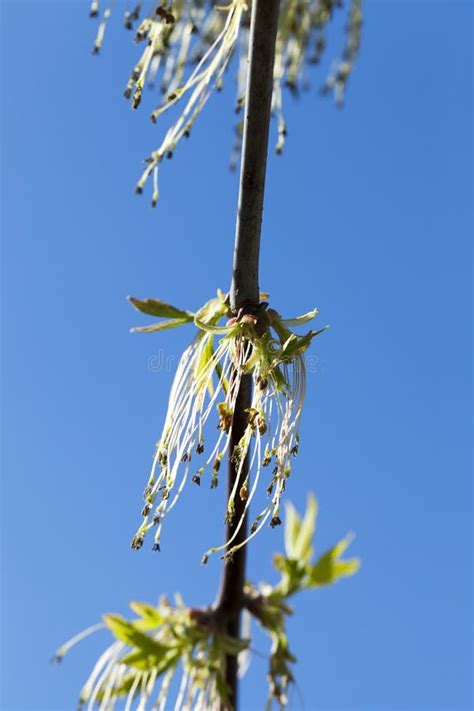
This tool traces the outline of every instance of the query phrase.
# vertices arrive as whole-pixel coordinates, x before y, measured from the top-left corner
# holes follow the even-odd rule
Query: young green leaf
[[[165,619],[161,613],[154,607],[146,603],[132,601],[130,603],[130,607],[141,619],[133,621],[134,626],[142,631],[150,630],[162,625]]]
[[[307,588],[310,588],[335,583],[339,578],[350,576],[356,573],[360,567],[360,561],[358,558],[344,559],[340,559],[340,557],[351,543],[353,537],[349,533],[347,536],[321,556],[315,564],[309,567]]]
[[[216,325],[221,318],[229,313],[229,308],[226,302],[226,298],[219,289],[217,297],[210,300],[203,305],[194,315],[197,320],[207,324]]]
[[[284,536],[285,550],[288,558],[296,558],[296,546],[302,522],[294,506],[291,502],[287,502],[286,507]]]
[[[148,298],[143,301],[129,295],[128,299],[133,306],[139,311],[148,315],[157,317],[181,319],[187,321],[192,321],[195,315],[191,312],[179,309],[161,300]]]
[[[133,332],[148,333],[165,330],[178,327],[189,323],[189,319],[172,319],[155,323],[148,326],[140,327],[135,327],[130,330]]]
[[[164,645],[141,631],[131,622],[119,615],[115,614],[104,614],[103,619],[105,624],[111,631],[117,639],[131,646],[136,648],[147,655],[160,658],[171,649],[168,645]]]
[[[176,665],[181,657],[181,649],[168,649],[162,652],[161,656],[149,654],[142,650],[133,651],[121,659],[122,663],[142,671],[154,670],[157,676],[162,674],[172,667]]]
[[[306,512],[299,528],[297,538],[294,547],[294,557],[308,564],[311,559],[313,550],[312,546],[312,542],[315,532],[318,507],[316,497],[312,494],[308,495]]]
[[[281,319],[280,322],[285,328],[296,327],[309,321],[316,317],[318,313],[318,309],[316,308],[311,311],[301,316],[291,319]]]

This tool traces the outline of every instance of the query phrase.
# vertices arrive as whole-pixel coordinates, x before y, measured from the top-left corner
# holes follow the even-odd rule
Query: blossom
[[[194,483],[200,485],[209,471],[211,488],[217,488],[220,465],[225,456],[230,457],[235,465],[236,477],[227,501],[226,518],[232,522],[235,515],[235,503],[238,496],[245,504],[232,536],[225,545],[212,548],[204,555],[204,562],[212,554],[226,549],[225,556],[230,557],[256,535],[268,520],[272,528],[280,523],[280,501],[291,473],[292,459],[298,452],[300,423],[306,388],[306,369],[303,355],[314,337],[325,329],[299,336],[290,330],[313,319],[317,313],[316,309],[298,318],[287,320],[263,301],[251,314],[242,310],[232,317],[227,297],[219,290],[217,296],[194,314],[153,299],[130,301],[137,309],[150,315],[173,318],[134,330],[150,332],[194,322],[197,332],[180,359],[171,389],[165,421],[156,449],[149,477],[143,495],[142,521],[132,541],[132,548],[140,548],[148,532],[154,529],[154,545],[159,548],[164,519],[176,505],[190,475]],[[231,432],[238,393],[243,375],[250,375],[253,383],[251,405],[246,411],[247,421],[243,435],[230,452]],[[267,499],[257,515],[245,540],[233,545],[242,526],[247,512],[258,491],[265,470]],[[243,467],[248,458],[249,474]],[[223,318],[228,319],[225,325],[218,325]]]

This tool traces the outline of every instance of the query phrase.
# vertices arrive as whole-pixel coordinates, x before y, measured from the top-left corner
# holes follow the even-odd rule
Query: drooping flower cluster
[[[240,113],[245,101],[251,0],[231,0],[225,7],[206,0],[173,0],[167,3],[151,0],[148,4],[138,0],[135,6],[126,10],[124,21],[126,29],[135,30],[135,41],[146,45],[128,80],[124,94],[135,109],[141,104],[145,84],[155,85],[158,81],[164,99],[151,115],[153,123],[165,112],[181,100],[185,100],[184,109],[165,134],[162,144],[147,157],[147,165],[137,184],[137,192],[142,192],[147,179],[153,174],[152,204],[156,205],[158,198],[158,167],[164,157],[170,158],[182,137],[188,137],[198,116],[214,90],[222,88],[224,75],[233,57],[237,55],[237,83],[236,112]],[[326,31],[335,11],[343,6],[342,0],[281,0],[275,60],[272,111],[278,124],[277,154],[282,152],[287,132],[283,111],[282,88],[287,87],[294,94],[308,87],[307,65],[320,63],[327,44]],[[346,24],[346,39],[341,58],[334,62],[328,77],[321,90],[322,94],[333,93],[337,104],[343,104],[345,88],[359,51],[362,23],[361,0],[350,0]],[[98,54],[103,44],[105,29],[111,13],[113,0],[108,0],[101,17],[93,51]],[[236,139],[230,165],[235,166],[239,153],[243,121],[237,121]],[[101,12],[98,0],[92,0],[90,16],[99,17]]]
[[[198,327],[197,333],[181,357],[171,390],[166,418],[144,494],[142,521],[132,542],[132,548],[141,548],[147,533],[154,528],[154,549],[159,550],[163,521],[175,505],[188,479],[199,485],[208,476],[211,488],[217,488],[221,461],[227,456],[232,458],[236,471],[235,483],[227,502],[227,520],[234,522],[237,496],[245,503],[241,519],[237,521],[233,537],[223,546],[210,549],[202,559],[205,563],[209,554],[227,549],[225,555],[230,557],[260,531],[268,520],[273,528],[280,523],[280,501],[290,474],[292,458],[297,455],[299,443],[299,427],[306,387],[306,371],[303,353],[312,341],[323,329],[298,336],[289,329],[312,320],[318,314],[316,310],[295,319],[285,320],[264,301],[253,313],[240,313],[235,317],[231,316],[228,299],[220,292],[195,314],[177,309],[160,301],[130,299],[139,311],[169,319],[137,330],[149,332],[192,322]],[[231,431],[236,401],[242,378],[245,374],[251,376],[253,385],[251,406],[246,410],[247,420],[244,434],[230,452]],[[249,535],[241,544],[232,545],[243,523],[244,517],[259,488],[264,471],[268,473],[265,484],[268,497],[252,524]],[[213,431],[211,420],[217,425],[217,434],[209,436]],[[228,319],[224,326],[218,325],[223,316]],[[248,457],[249,474],[243,465]]]
[[[59,662],[74,645],[100,629],[107,628],[116,638],[100,656],[82,690],[79,699],[79,709],[113,711],[117,703],[126,711],[137,710],[166,711],[171,708],[181,711],[218,711],[229,695],[223,674],[225,655],[237,655],[247,648],[248,640],[231,638],[216,628],[212,611],[186,608],[180,597],[176,595],[176,604],[172,605],[163,597],[157,607],[143,603],[131,602],[130,607],[139,616],[131,621],[117,614],[103,615],[104,623],[89,628],[66,643],[57,651],[54,660]]]
[[[102,629],[107,629],[115,639],[99,657],[80,694],[79,709],[90,711],[114,711],[117,705],[127,711],[215,711],[229,707],[229,690],[223,675],[226,656],[236,656],[240,676],[245,675],[252,651],[252,621],[256,621],[271,640],[271,648],[268,660],[268,698],[265,708],[271,711],[275,703],[280,710],[288,705],[288,692],[294,680],[293,666],[296,659],[291,652],[286,632],[286,617],[292,614],[291,597],[302,591],[332,584],[357,572],[361,562],[356,558],[342,558],[352,538],[348,535],[313,561],[313,542],[317,512],[317,500],[310,495],[305,515],[301,518],[291,504],[287,504],[285,522],[285,553],[274,556],[274,565],[280,573],[280,579],[275,585],[246,583],[243,596],[243,639],[236,639],[223,632],[218,608],[186,608],[179,594],[175,596],[175,606],[162,597],[158,606],[134,602],[129,605],[137,617],[130,620],[116,614],[104,614],[102,624],[94,625],[77,635],[57,650],[53,660],[60,662],[70,649],[85,638]]]

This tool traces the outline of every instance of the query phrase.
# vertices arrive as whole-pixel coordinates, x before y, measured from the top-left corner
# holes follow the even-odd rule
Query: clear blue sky
[[[359,575],[334,587],[300,596],[290,628],[293,648],[299,659],[293,708],[309,711],[468,711],[471,707],[472,561],[470,455],[470,186],[472,163],[472,7],[470,2],[370,0],[366,3],[362,54],[342,113],[315,92],[323,74],[314,73],[314,88],[297,103],[287,98],[289,134],[284,157],[270,156],[263,230],[261,285],[288,316],[319,306],[321,322],[333,326],[313,347],[319,369],[310,376],[300,455],[287,495],[301,508],[310,489],[320,500],[318,546],[321,551],[351,529],[358,535],[352,550],[364,559]],[[142,158],[158,143],[166,122],[154,128],[146,119],[152,96],[138,114],[131,111],[120,95],[136,52],[116,15],[101,58],[89,55],[94,31],[83,2],[2,1],[2,107],[3,111],[2,202],[4,321],[2,544],[2,711],[71,711],[90,664],[106,637],[82,645],[57,669],[48,660],[59,643],[110,611],[126,612],[129,599],[154,601],[159,594],[179,590],[190,605],[206,604],[213,598],[219,575],[218,561],[199,567],[202,550],[221,537],[222,493],[189,490],[169,521],[162,555],[129,550],[143,484],[162,420],[172,373],[151,371],[147,363],[160,350],[175,359],[190,334],[129,335],[128,328],[144,321],[126,304],[125,295],[158,296],[191,310],[229,282],[238,180],[226,168],[232,140],[233,86],[211,100],[192,137],[162,169],[160,204],[155,211],[132,193]],[[272,579],[271,554],[282,545],[281,530],[267,530],[250,548],[250,578]],[[243,711],[261,711],[266,661],[258,658],[243,685]]]

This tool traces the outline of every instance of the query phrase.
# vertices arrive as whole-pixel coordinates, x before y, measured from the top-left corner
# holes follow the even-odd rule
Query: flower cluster
[[[222,632],[217,608],[187,608],[178,594],[174,606],[163,597],[157,606],[134,602],[130,605],[137,618],[130,620],[116,614],[104,615],[102,624],[92,626],[70,640],[56,652],[54,660],[59,662],[74,645],[98,630],[108,629],[115,639],[100,656],[80,694],[79,708],[87,707],[87,711],[113,711],[117,704],[126,711],[164,711],[173,708],[177,711],[216,711],[227,706],[229,691],[223,675],[226,656],[236,656],[241,676],[246,672],[251,654],[252,619],[258,623],[271,640],[268,678],[269,684],[267,709],[271,709],[275,701],[280,709],[287,705],[289,687],[294,680],[292,666],[296,660],[290,650],[286,630],[286,616],[293,614],[288,599],[298,592],[331,584],[356,572],[360,564],[357,558],[341,559],[351,539],[347,536],[313,562],[313,541],[317,511],[316,499],[310,497],[305,515],[301,518],[291,504],[287,505],[285,523],[285,554],[275,556],[274,563],[282,578],[276,585],[246,583],[243,600],[245,639],[235,639]]]
[[[116,639],[100,656],[80,694],[79,709],[86,707],[88,711],[98,708],[102,711],[113,711],[118,701],[125,700],[125,709],[164,711],[169,708],[174,694],[174,708],[181,711],[218,711],[228,696],[228,689],[222,672],[226,655],[237,655],[247,648],[249,641],[230,637],[217,629],[212,611],[187,608],[177,594],[173,606],[163,597],[157,607],[133,601],[129,606],[139,616],[131,621],[117,614],[105,614],[103,623],[89,628],[69,641],[56,652],[54,660],[59,662],[74,645],[97,630],[107,628]],[[172,684],[175,677],[178,683]]]
[[[228,298],[221,291],[195,314],[152,299],[141,301],[131,297],[132,304],[139,310],[166,319],[153,325],[134,330],[150,332],[193,322],[197,327],[197,333],[181,357],[171,390],[165,423],[156,450],[149,478],[143,496],[142,521],[132,541],[132,548],[141,548],[148,530],[155,529],[154,549],[159,550],[163,520],[175,505],[189,477],[198,485],[208,476],[211,488],[218,487],[220,463],[226,455],[232,458],[236,471],[235,483],[227,501],[227,521],[234,521],[237,496],[245,503],[240,520],[236,522],[234,534],[225,546],[211,548],[202,559],[205,563],[210,554],[227,549],[224,557],[230,557],[260,531],[267,521],[274,527],[280,524],[280,503],[299,445],[299,428],[306,388],[306,370],[303,354],[311,342],[323,329],[300,336],[289,330],[314,319],[317,309],[295,319],[284,319],[264,301],[251,313],[240,312],[236,317],[231,315]],[[245,374],[251,376],[253,384],[251,406],[246,410],[247,420],[244,434],[230,452],[231,431],[236,401],[242,378]],[[266,483],[267,499],[252,524],[249,536],[241,543],[232,545],[242,525],[247,511],[258,489],[264,471],[268,472]],[[249,475],[243,465],[249,459]],[[228,318],[224,326],[219,325],[221,318]],[[213,418],[215,427],[205,425]]]
[[[237,55],[237,83],[236,112],[240,112],[245,102],[251,0],[232,0],[224,7],[205,0],[174,0],[162,3],[151,0],[146,10],[142,1],[138,0],[135,7],[126,9],[124,23],[126,28],[135,31],[135,42],[146,45],[129,78],[124,93],[135,109],[140,105],[145,84],[155,85],[159,79],[163,100],[150,116],[153,122],[178,102],[186,100],[182,112],[166,133],[159,147],[147,157],[146,167],[137,184],[137,192],[141,193],[148,178],[153,175],[152,205],[156,205],[158,198],[158,167],[164,157],[170,158],[181,138],[189,136],[196,120],[214,90],[222,88],[224,75],[233,57]],[[275,59],[272,110],[278,124],[277,154],[282,152],[287,132],[283,111],[282,89],[285,85],[294,95],[308,86],[307,65],[319,63],[327,45],[327,26],[337,9],[342,7],[342,0],[282,0],[281,5]],[[320,91],[324,94],[333,92],[338,105],[342,104],[346,85],[359,51],[362,23],[361,0],[350,0],[346,26],[346,39],[341,58],[334,62],[327,80]],[[113,0],[109,0],[101,16],[93,51],[98,54],[103,44],[105,29],[111,13]],[[239,153],[243,121],[237,121],[236,138],[230,166],[235,166]],[[101,14],[99,0],[92,0],[90,15],[97,18]]]

